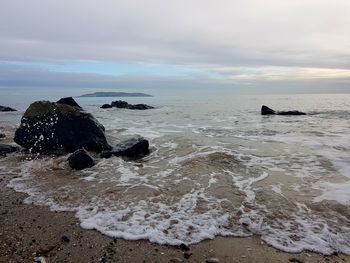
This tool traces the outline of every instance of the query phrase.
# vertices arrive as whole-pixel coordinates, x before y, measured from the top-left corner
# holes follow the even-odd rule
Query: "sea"
[[[25,203],[48,206],[54,211],[73,211],[84,229],[94,229],[109,236],[131,240],[145,239],[158,244],[193,244],[220,236],[245,237],[257,235],[265,242],[278,249],[288,252],[314,251],[324,254],[339,252],[350,254],[350,94],[283,94],[261,95],[221,93],[206,93],[176,94],[137,98],[74,98],[86,111],[92,113],[105,127],[108,141],[113,145],[134,135],[140,135],[150,141],[151,154],[137,161],[126,161],[120,158],[100,159],[95,155],[97,163],[94,167],[80,171],[74,171],[69,168],[66,161],[68,155],[59,157],[31,156],[14,154],[0,160],[0,176],[14,175],[7,187],[28,194]],[[14,96],[8,99],[3,94],[0,103],[19,108],[18,112],[0,113],[0,130],[12,137],[24,111],[31,101],[43,98],[34,94],[24,100]],[[153,110],[100,109],[100,105],[121,99],[134,103],[144,103],[154,106]],[[260,111],[262,104],[277,110],[298,110],[308,113],[304,116],[261,116]],[[44,98],[54,100],[60,99],[60,92]]]

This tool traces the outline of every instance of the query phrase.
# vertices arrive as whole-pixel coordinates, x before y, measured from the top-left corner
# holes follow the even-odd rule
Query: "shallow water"
[[[11,156],[0,160],[0,174],[13,173],[19,176],[8,185],[16,190],[28,193],[27,202],[48,205],[55,210],[75,210],[83,228],[96,229],[107,235],[129,239],[144,239],[163,244],[196,243],[217,235],[238,236],[260,235],[263,240],[281,250],[292,252],[311,250],[326,254],[336,251],[350,254],[350,95],[276,95],[262,96],[222,94],[218,95],[203,94],[199,96],[138,98],[128,99],[132,103],[146,103],[156,106],[155,110],[135,111],[119,109],[98,109],[103,103],[110,102],[112,98],[81,98],[77,100],[86,110],[94,114],[105,126],[109,141],[113,144],[134,134],[139,134],[150,140],[152,153],[138,162],[128,162],[118,158],[102,160],[94,167],[79,172],[70,170],[65,163],[66,156],[54,159],[33,157],[31,161],[21,157]],[[277,110],[299,110],[307,112],[307,116],[260,116],[260,108],[263,103]],[[0,128],[10,134],[19,121],[20,113],[1,114]]]

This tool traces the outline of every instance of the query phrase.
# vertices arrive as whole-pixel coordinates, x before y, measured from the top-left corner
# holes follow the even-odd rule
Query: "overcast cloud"
[[[3,65],[0,77],[0,85],[5,86],[17,79],[30,80],[41,74],[55,75],[51,83],[59,81],[59,76],[69,76],[69,79],[101,79],[90,72],[75,73],[71,72],[56,72],[55,67],[26,70],[17,65],[30,62],[58,64],[79,61],[95,61],[99,63],[109,63],[137,65],[170,65],[194,69],[180,76],[181,81],[187,80],[195,86],[199,78],[221,83],[246,84],[279,81],[305,81],[326,79],[330,86],[340,83],[350,83],[350,0],[295,0],[291,1],[275,0],[149,0],[145,1],[129,0],[125,1],[115,0],[0,0],[0,61]],[[149,79],[165,79],[156,72],[146,72]],[[135,78],[135,73],[123,76]],[[16,62],[16,65],[8,66],[8,62]],[[173,76],[169,76],[169,80],[178,79]]]

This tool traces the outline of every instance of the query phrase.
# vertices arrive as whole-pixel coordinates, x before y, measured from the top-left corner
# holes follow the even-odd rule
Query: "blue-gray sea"
[[[52,210],[75,211],[83,228],[95,229],[107,235],[128,239],[145,239],[162,244],[196,243],[219,235],[244,237],[256,234],[269,244],[279,249],[290,252],[309,250],[330,254],[336,251],[350,254],[350,94],[246,95],[213,92],[207,93],[165,94],[142,98],[76,98],[77,102],[87,111],[93,114],[105,127],[108,139],[112,145],[137,133],[150,141],[151,154],[139,161],[125,161],[119,158],[99,159],[97,166],[81,171],[73,171],[66,165],[66,156],[54,158],[42,157],[28,159],[14,155],[0,159],[0,175],[13,174],[17,177],[9,183],[9,187],[30,194],[25,202],[50,206]],[[0,105],[14,106],[21,111],[12,113],[0,113],[0,129],[11,137],[25,109],[31,101],[38,99],[58,100],[63,95],[58,92],[39,96],[31,93],[27,96],[1,93]],[[122,109],[99,109],[101,105],[118,99],[122,99],[132,103],[146,103],[156,108],[151,110],[137,111]],[[277,110],[298,110],[306,112],[306,116],[260,116],[260,109],[263,104]]]

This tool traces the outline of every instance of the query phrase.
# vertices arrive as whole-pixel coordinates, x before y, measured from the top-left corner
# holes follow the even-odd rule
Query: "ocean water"
[[[150,98],[124,98],[131,103],[145,103],[155,106],[155,110],[137,111],[118,109],[100,109],[99,106],[118,98],[77,98],[78,103],[95,116],[106,128],[106,134],[110,143],[114,144],[137,133],[150,141],[151,154],[138,161],[129,162],[119,158],[101,159],[96,166],[82,171],[71,171],[65,161],[67,156],[52,158],[32,156],[10,156],[0,160],[0,174],[14,173],[17,177],[8,184],[15,190],[28,193],[27,203],[50,206],[52,210],[74,211],[85,229],[95,229],[110,236],[134,240],[145,239],[161,244],[197,243],[218,235],[246,237],[256,234],[269,244],[284,251],[295,252],[310,250],[326,254],[337,252],[350,253],[350,94],[268,95],[237,95],[228,94],[194,94],[183,96],[157,96]],[[0,114],[0,128],[11,136],[23,112]],[[305,116],[260,116],[260,110],[262,103],[278,110],[299,110],[309,113]]]

